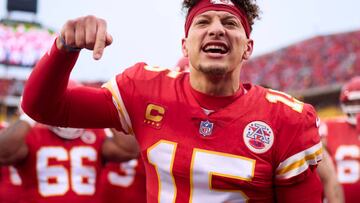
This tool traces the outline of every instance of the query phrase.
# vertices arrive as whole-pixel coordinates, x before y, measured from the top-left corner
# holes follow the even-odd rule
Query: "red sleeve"
[[[283,121],[279,123],[284,126],[280,135],[282,139],[278,139],[277,164],[275,179],[276,185],[291,185],[303,180],[315,169],[318,163],[322,158],[322,144],[320,141],[320,137],[318,133],[318,118],[314,109],[311,105],[305,104],[301,116],[295,117],[288,117],[287,120],[289,122]]]
[[[77,60],[79,52],[65,52],[57,49],[55,42],[50,51],[43,56],[32,72],[27,82],[24,90],[22,106],[23,110],[31,117],[37,121],[43,123],[53,125],[68,127],[98,128],[113,127],[120,129],[119,121],[117,111],[112,101],[111,94],[104,88],[77,87],[67,90],[67,86],[71,71]]]
[[[287,202],[296,203],[310,202],[313,203],[321,203],[322,201],[322,192],[323,190],[321,182],[319,177],[315,170],[311,171],[309,175],[302,181],[297,184],[290,186],[286,186],[276,187],[275,192],[276,190],[276,194],[277,202],[280,203],[289,203]]]

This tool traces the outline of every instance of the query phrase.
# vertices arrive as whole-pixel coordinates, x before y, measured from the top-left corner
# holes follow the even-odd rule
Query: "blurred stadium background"
[[[356,75],[360,75],[360,29],[348,32],[322,36],[315,36],[311,38],[270,53],[253,58],[247,62],[241,76],[242,81],[258,84],[289,93],[294,96],[303,101],[313,104],[322,118],[338,116],[342,114],[338,106],[338,98],[341,86],[352,77]],[[44,27],[33,18],[29,18],[20,20],[12,17],[12,12],[24,12],[29,13],[35,16],[37,11],[37,0],[8,0],[7,9],[8,13],[0,22],[0,67],[6,71],[0,73],[0,121],[14,119],[14,113],[17,109],[26,79],[13,77],[7,74],[7,70],[16,68],[19,69],[25,69],[29,73],[36,62],[47,50],[56,36],[56,32],[54,30]],[[99,86],[104,81],[81,81],[86,85]]]

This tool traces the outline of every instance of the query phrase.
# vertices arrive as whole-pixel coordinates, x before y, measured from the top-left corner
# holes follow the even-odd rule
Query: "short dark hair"
[[[254,24],[254,20],[260,18],[260,10],[257,4],[256,5],[256,0],[231,0],[236,6],[245,12],[248,22],[250,26],[250,31],[252,31],[252,25]],[[184,10],[187,16],[189,12],[196,4],[200,2],[200,0],[184,0],[182,4],[183,12]]]

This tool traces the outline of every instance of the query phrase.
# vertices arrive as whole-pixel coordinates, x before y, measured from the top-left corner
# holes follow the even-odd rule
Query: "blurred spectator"
[[[22,193],[22,185],[21,187],[22,182],[18,172],[15,167],[11,166],[1,166],[0,164],[0,203],[17,203],[20,201]],[[4,122],[0,122],[0,132],[5,128],[9,125],[8,124]]]
[[[333,159],[337,170],[337,179],[343,186],[346,203],[352,203],[359,202],[360,196],[360,138],[360,76],[356,76],[343,86],[340,97],[341,105],[343,112],[347,115],[344,117],[334,119],[330,119],[323,122],[320,128],[320,134],[327,149],[330,155]]]
[[[138,153],[137,142],[133,136],[121,133],[115,134],[110,137],[106,137],[104,129],[86,129],[64,128],[38,124],[25,114],[19,108],[21,113],[18,120],[0,132],[0,165],[14,165],[19,173],[22,181],[23,192],[16,197],[22,196],[20,202],[33,203],[43,203],[48,202],[59,203],[61,202],[96,203],[100,202],[100,173],[106,161],[114,161],[119,162],[137,158]],[[78,84],[70,80],[69,86],[75,90]]]
[[[113,202],[123,202],[146,203],[146,181],[145,170],[142,158],[139,155],[139,158],[130,160],[130,161],[120,163],[110,162],[107,163],[101,175],[101,181],[100,185],[102,197],[102,202],[108,203]],[[112,130],[113,133],[120,133],[113,129]]]

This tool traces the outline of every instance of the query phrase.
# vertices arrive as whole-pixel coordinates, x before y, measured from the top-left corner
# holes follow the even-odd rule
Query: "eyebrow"
[[[238,19],[240,23],[242,21],[237,17],[232,14],[226,12],[226,13],[219,14],[221,15],[219,17],[223,19]],[[198,15],[194,18],[198,18],[202,17],[207,18],[211,18],[211,15],[207,13],[202,13]]]
[[[240,22],[242,21],[237,17],[232,15],[228,15],[226,16],[225,16],[222,18],[226,20],[231,19],[235,19],[239,21]]]

